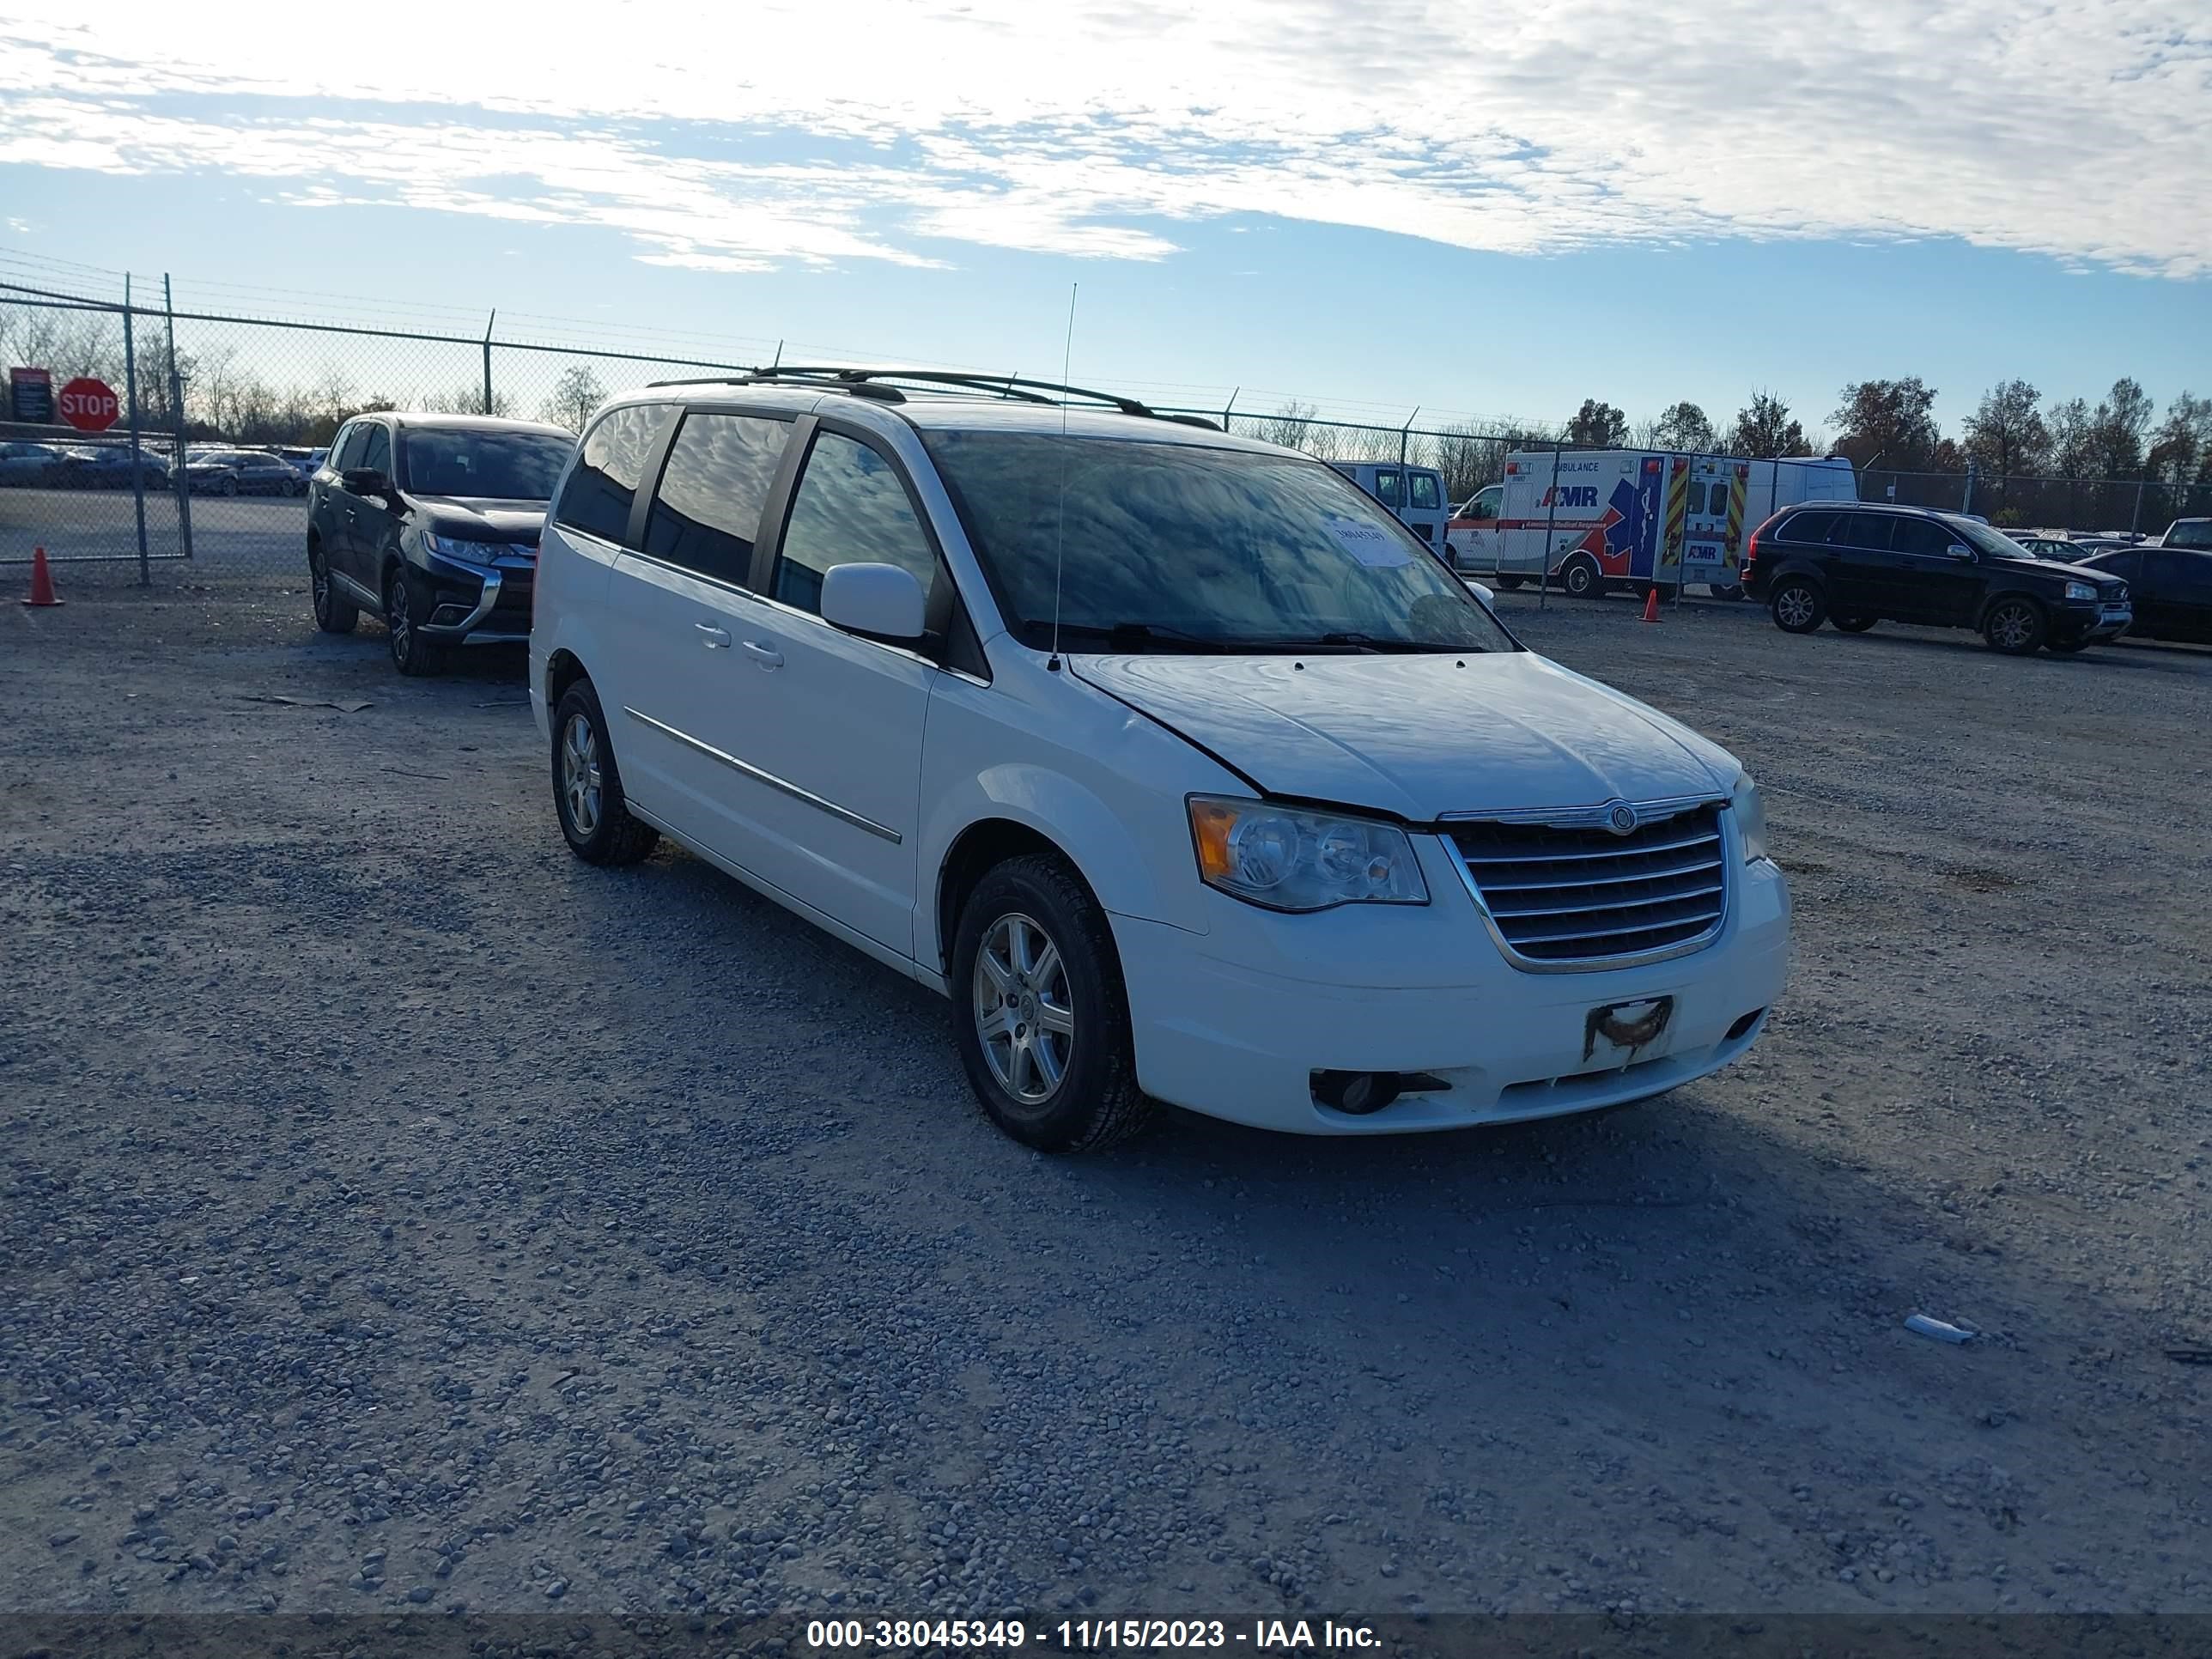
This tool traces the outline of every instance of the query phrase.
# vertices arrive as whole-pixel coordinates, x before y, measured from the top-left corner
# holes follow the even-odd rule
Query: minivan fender
[[[917,848],[922,902],[915,906],[915,959],[927,970],[946,960],[949,940],[940,936],[941,900],[963,837],[994,823],[1014,825],[1048,843],[1068,860],[1109,915],[1128,915],[1203,932],[1187,822],[1139,826],[1097,793],[1066,775],[1032,763],[1008,763],[987,768],[963,781],[934,804]],[[1170,858],[1193,871],[1186,902],[1172,901],[1162,863]]]

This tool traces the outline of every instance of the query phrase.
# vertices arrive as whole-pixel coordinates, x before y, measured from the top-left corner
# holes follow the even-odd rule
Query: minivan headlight
[[[2070,581],[2065,585],[2064,599],[2069,601],[2093,601],[2098,598],[2098,590],[2089,584]]]
[[[1376,820],[1290,808],[1260,800],[1192,796],[1188,805],[1199,871],[1205,884],[1250,903],[1281,911],[1311,912],[1349,903],[1426,904],[1429,896],[1408,837],[1401,828]]]
[[[1770,858],[1766,821],[1760,793],[1748,773],[1740,775],[1731,795],[1731,810],[1736,820],[1747,861]]]

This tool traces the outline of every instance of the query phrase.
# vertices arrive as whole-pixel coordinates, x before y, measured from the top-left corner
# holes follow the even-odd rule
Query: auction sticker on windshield
[[[1400,542],[1378,526],[1333,514],[1328,519],[1328,528],[1340,544],[1362,564],[1372,568],[1396,568],[1412,563],[1412,555]]]

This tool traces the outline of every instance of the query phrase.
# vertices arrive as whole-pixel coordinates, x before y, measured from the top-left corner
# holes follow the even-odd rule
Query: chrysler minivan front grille
[[[1503,947],[1519,965],[1538,969],[1598,968],[1682,952],[1710,941],[1720,930],[1728,903],[1728,866],[1720,801],[1647,804],[1635,809],[1635,826],[1620,834],[1608,822],[1621,803],[1534,823],[1517,815],[1449,820],[1443,827],[1470,887]]]

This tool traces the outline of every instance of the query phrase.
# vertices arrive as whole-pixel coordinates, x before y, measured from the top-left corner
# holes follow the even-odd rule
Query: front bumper
[[[1790,908],[1785,878],[1770,861],[1737,865],[1729,918],[1713,944],[1686,956],[1632,968],[1546,974],[1521,972],[1505,962],[1436,843],[1420,848],[1432,902],[1422,909],[1354,905],[1308,917],[1270,915],[1211,893],[1207,933],[1120,916],[1113,918],[1129,1000],[1139,1083],[1151,1095],[1207,1115],[1278,1131],[1318,1134],[1369,1134],[1437,1130],[1551,1116],[1613,1105],[1663,1092],[1729,1064],[1754,1042],[1786,979]],[[1447,1087],[1410,1093],[1371,1115],[1348,1115],[1315,1101],[1312,1073],[1319,1071],[1427,1073]],[[1592,1009],[1665,995],[1674,1010],[1661,1038],[1635,1055],[1585,1052]]]
[[[480,644],[509,643],[527,641],[530,630],[532,598],[536,570],[535,559],[505,553],[478,565],[434,556],[422,559],[416,569],[429,590],[429,620],[422,626],[422,634],[450,642]]]
[[[2063,642],[2079,641],[2099,642],[2117,639],[2133,625],[2131,603],[2114,605],[2067,605],[2053,607],[2051,617],[2051,637]]]

